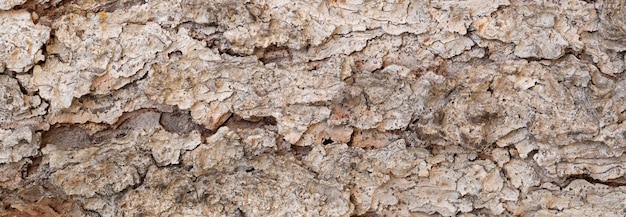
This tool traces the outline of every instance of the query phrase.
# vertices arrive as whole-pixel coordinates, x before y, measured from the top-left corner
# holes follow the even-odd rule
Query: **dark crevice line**
[[[136,119],[141,117],[141,114],[149,112],[154,113],[158,113],[158,123],[165,131],[181,135],[186,135],[191,132],[196,131],[200,133],[202,139],[202,143],[206,143],[206,138],[214,134],[216,130],[212,130],[201,124],[195,122],[189,110],[178,109],[175,105],[173,111],[169,112],[151,108],[145,108],[123,113],[114,124],[98,123],[58,123],[51,126],[48,130],[42,131],[42,138],[40,142],[42,148],[47,144],[52,144],[61,145],[65,148],[73,149],[78,148],[83,148],[104,143],[113,139],[127,136],[132,131],[139,127],[143,122],[151,120]],[[273,116],[263,117],[253,117],[248,120],[234,114],[218,127],[226,126],[235,131],[244,129],[261,128],[265,126],[275,126],[277,121]],[[99,126],[101,128],[90,133],[88,129],[94,125]]]
[[[606,185],[612,187],[619,187],[626,186],[626,177],[621,177],[614,179],[610,179],[606,181],[603,181],[592,178],[590,175],[585,174],[581,174],[579,175],[572,175],[565,177],[561,184],[559,186],[563,189],[570,185],[573,181],[578,180],[584,180],[592,184],[597,184]]]

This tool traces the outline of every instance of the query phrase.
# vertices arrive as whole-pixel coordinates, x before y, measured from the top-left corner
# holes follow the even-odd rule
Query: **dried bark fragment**
[[[601,19],[600,24],[600,32],[602,36],[606,39],[615,41],[619,47],[617,48],[614,47],[611,49],[622,50],[626,49],[626,42],[624,38],[626,35],[626,27],[625,29],[624,24],[626,17],[626,12],[622,11],[626,3],[622,1],[616,0],[605,0],[600,2],[599,6],[600,10],[600,15]]]
[[[11,204],[9,211],[2,214],[10,216],[39,216],[46,217],[69,216],[84,216],[88,214],[80,209],[80,205],[74,201],[68,201],[57,198],[46,198],[37,202],[31,203],[15,203]]]
[[[0,8],[0,29],[3,29],[0,33],[0,72],[9,71],[20,73],[27,72],[37,62],[44,59],[41,50],[42,45],[46,43],[49,39],[50,27],[38,24],[34,24],[30,13],[24,10],[16,11],[3,11]],[[12,3],[3,1],[3,3]]]
[[[55,112],[70,106],[74,98],[78,98],[92,91],[102,94],[108,91],[115,90],[143,76],[146,72],[142,69],[147,65],[146,61],[156,58],[156,53],[161,52],[171,42],[168,38],[168,34],[162,30],[160,26],[154,23],[147,23],[143,25],[121,25],[104,13],[91,13],[86,18],[75,14],[70,14],[60,17],[53,26],[55,30],[55,38],[48,50],[49,55],[44,66],[34,69],[33,83],[38,86],[41,96],[51,101],[51,110]]]
[[[14,7],[25,3],[27,1],[25,0],[7,0],[0,2],[0,10],[9,10]]]
[[[582,44],[579,40],[578,34],[583,31],[592,31],[597,20],[597,16],[593,10],[593,5],[579,1],[573,1],[566,5],[561,6],[547,2],[539,3],[519,1],[513,1],[511,6],[497,12],[496,16],[484,17],[477,20],[473,25],[476,29],[479,36],[486,39],[496,39],[506,43],[514,43],[516,46],[514,52],[517,57],[527,58],[531,57],[536,58],[555,59],[560,57],[564,54],[567,47],[577,50],[582,49]],[[557,18],[556,14],[563,14],[564,16]]]
[[[22,128],[12,129],[6,130],[0,129],[0,164],[17,162],[24,158],[31,157],[39,153],[39,134],[33,131],[33,129],[29,127],[20,127]]]
[[[188,153],[183,157],[184,164],[192,167],[191,171],[194,175],[198,176],[210,171],[212,169],[223,172],[228,171],[234,171],[238,166],[237,162],[243,157],[243,145],[238,140],[240,139],[238,135],[227,127],[222,127],[213,135],[209,138],[207,138],[207,143],[200,145],[199,147]]]
[[[20,160],[22,161],[11,163],[4,163],[0,164],[0,188],[10,190],[15,190],[22,186],[24,181],[22,177],[22,173],[25,168],[25,166],[28,162],[28,160]]]
[[[148,154],[137,152],[138,148],[134,147],[130,144],[126,145],[114,145],[99,147],[92,147],[78,150],[66,151],[59,150],[52,146],[48,146],[42,150],[48,157],[47,161],[50,165],[52,172],[50,176],[50,183],[61,190],[65,195],[76,195],[86,197],[92,197],[98,195],[111,195],[122,191],[130,187],[141,183],[142,177],[146,172],[147,168],[151,163],[151,158]]]
[[[8,128],[10,127],[15,128],[20,126],[27,125],[27,120],[31,119],[31,120],[46,113],[47,103],[43,101],[39,96],[25,93],[22,92],[20,84],[17,80],[5,75],[0,75],[0,122],[1,128]]]

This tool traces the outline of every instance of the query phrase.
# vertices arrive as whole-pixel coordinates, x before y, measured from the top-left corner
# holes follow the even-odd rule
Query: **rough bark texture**
[[[581,1],[517,0],[416,1],[412,0],[94,0],[0,0],[0,215],[17,216],[489,216],[626,216],[626,80],[624,76],[626,44],[626,4],[624,0]]]

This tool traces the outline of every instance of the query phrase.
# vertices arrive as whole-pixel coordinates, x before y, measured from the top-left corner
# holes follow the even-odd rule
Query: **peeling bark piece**
[[[151,127],[151,128],[131,130],[127,135],[117,138],[117,137],[96,147],[89,147],[81,149],[67,150],[61,149],[58,145],[50,144],[43,150],[52,171],[52,184],[61,188],[66,194],[92,197],[96,195],[108,195],[122,191],[130,186],[138,184],[142,181],[142,177],[146,172],[148,166],[152,164],[152,158],[160,167],[178,163],[182,152],[195,148],[201,141],[200,134],[196,131],[183,136],[170,133],[159,127]],[[129,159],[133,163],[119,163]],[[148,150],[147,154],[141,150]],[[112,176],[116,178],[107,178]],[[74,174],[82,174],[77,176]]]
[[[43,101],[39,96],[21,93],[20,84],[16,79],[13,79],[6,75],[0,75],[0,128],[15,127],[22,125],[27,125],[25,120],[46,114],[47,103]]]
[[[383,70],[384,74],[361,74],[354,77],[355,81],[344,100],[344,106],[349,106],[352,111],[350,122],[351,125],[361,129],[368,129],[377,128],[381,130],[394,130],[406,128],[411,120],[412,115],[420,110],[420,102],[423,98],[415,95],[411,85],[400,76],[404,68],[396,66],[390,66]],[[427,92],[428,87],[415,87],[426,89]],[[418,106],[410,106],[415,104]]]
[[[130,85],[130,87],[114,91],[109,95],[87,95],[72,101],[72,105],[68,108],[56,113],[52,113],[48,116],[51,124],[62,123],[84,123],[88,122],[99,123],[104,123],[112,125],[116,123],[121,118],[125,112],[132,112],[140,109],[149,108],[158,109],[171,112],[172,108],[166,105],[159,104],[149,100],[145,93],[137,90],[143,88],[142,82],[138,82],[138,84]]]
[[[507,149],[498,148],[493,150],[492,151],[492,155],[494,162],[498,164],[499,167],[501,167],[510,160],[510,155]]]
[[[33,83],[38,86],[41,96],[46,99],[50,100],[52,112],[56,112],[71,105],[73,98],[87,94],[90,90],[92,80],[99,74],[106,72],[107,66],[113,57],[121,55],[121,49],[114,39],[119,36],[122,30],[121,26],[99,21],[101,20],[96,14],[92,14],[88,17],[80,16],[76,14],[68,14],[57,20],[53,25],[55,32],[56,39],[51,42],[51,46],[46,50],[51,54],[58,54],[48,56],[45,63],[42,67],[36,67],[33,72]]]
[[[225,28],[223,35],[230,42],[231,48],[234,52],[249,55],[253,53],[255,47],[259,47],[266,48],[273,44],[280,46],[285,46],[295,50],[303,48],[308,44],[318,45],[325,41],[335,30],[334,22],[326,22],[328,13],[322,14],[325,11],[312,10],[312,8],[323,7],[323,3],[315,2],[298,1],[293,4],[287,4],[281,1],[269,1],[265,3],[240,4],[220,3],[216,3],[210,6],[210,10],[215,11],[215,16]],[[232,16],[233,13],[240,16]],[[274,31],[268,31],[271,27]]]
[[[42,200],[48,193],[46,191],[42,186],[38,185],[34,185],[27,188],[21,189],[18,192],[19,196],[25,200],[30,202],[34,202]]]
[[[616,41],[621,46],[617,47],[607,47],[611,49],[622,50],[626,49],[626,13],[623,9],[626,5],[625,1],[615,0],[604,0],[600,2],[600,28],[600,32],[603,37],[607,39]]]
[[[534,168],[528,163],[524,161],[518,160],[511,160],[503,167],[506,171],[508,177],[511,181],[511,184],[517,188],[519,188],[522,192],[526,192],[530,187],[536,186],[540,184],[536,177],[537,177],[537,173],[536,173]]]
[[[181,154],[185,151],[195,149],[201,142],[200,132],[194,131],[185,135],[181,135],[167,132],[161,128],[152,128],[138,134],[140,136],[146,138],[144,142],[140,142],[141,145],[149,149],[158,166],[166,166],[175,164],[179,164]]]
[[[264,153],[268,153],[273,152],[277,150],[277,141],[279,138],[278,134],[273,131],[260,128],[246,129],[242,134],[242,142],[244,145],[244,150],[246,155],[253,156],[258,156]]]
[[[626,196],[624,187],[618,187],[614,188],[601,184],[593,184],[581,179],[577,179],[562,188],[551,189],[545,187],[532,192],[527,196],[525,196],[519,205],[512,205],[511,210],[513,215],[522,214],[526,214],[547,216],[568,215],[585,215],[594,216],[600,213],[609,212],[613,215],[621,215],[626,214],[622,206],[616,206],[615,202],[623,200]]]
[[[622,177],[625,174],[623,170],[624,166],[624,157],[617,158],[604,158],[600,160],[596,159],[591,160],[587,159],[578,159],[573,162],[562,162],[557,164],[556,167],[557,174],[561,176],[568,176],[583,175],[588,176],[596,180],[603,181],[611,180]]]
[[[495,16],[478,18],[473,24],[476,29],[479,36],[486,39],[496,39],[506,43],[515,43],[514,54],[519,57],[526,58],[556,59],[560,57],[564,54],[567,47],[573,47],[577,50],[582,49],[582,44],[578,38],[580,33],[572,31],[585,29],[592,31],[591,27],[597,19],[596,13],[589,14],[593,7],[587,3],[580,3],[575,1],[566,6],[549,4],[550,3],[538,4],[520,1],[513,1],[510,7],[505,8],[495,14]],[[555,19],[556,14],[562,14],[567,16],[560,16],[559,19]],[[574,23],[568,21],[570,20],[583,21]],[[540,10],[542,13],[535,13]]]
[[[309,129],[303,134],[301,139],[295,144],[301,146],[309,146],[313,145],[326,144],[334,142],[343,143],[347,143],[351,141],[353,130],[352,128],[344,126],[335,126],[322,122],[323,123],[314,124],[310,125]]]
[[[117,55],[113,54],[114,56],[107,66],[107,73],[94,79],[91,89],[95,89],[94,93],[105,93],[122,87],[134,81],[139,79],[146,74],[152,63],[159,60],[158,54],[162,52],[172,43],[169,33],[153,22],[149,22],[143,25],[125,25],[117,39],[122,52]]]
[[[603,73],[611,76],[615,76],[624,72],[625,66],[624,53],[616,51],[615,49],[620,50],[626,50],[626,48],[622,49],[619,49],[619,46],[611,45],[607,45],[604,43],[606,41],[598,34],[582,34],[581,39],[585,44],[585,51],[591,56],[592,60]]]
[[[374,129],[371,130],[355,130],[353,134],[351,145],[356,147],[367,148],[381,148],[386,146],[390,144],[400,137],[391,133],[382,132]]]
[[[23,203],[15,204],[11,205],[11,208],[16,209],[12,212],[2,213],[11,216],[55,216],[53,217],[59,216],[63,216],[58,212],[51,205],[45,203]],[[84,213],[77,213],[67,212],[63,214],[86,214]]]
[[[349,193],[336,186],[328,185],[324,182],[314,180],[312,173],[294,163],[292,160],[266,168],[255,167],[259,169],[250,172],[240,171],[221,176],[207,175],[195,177],[183,169],[167,169],[154,167],[150,168],[146,177],[146,184],[132,190],[123,198],[119,202],[120,212],[127,214],[141,213],[147,215],[165,214],[170,215],[225,215],[234,216],[243,213],[258,216],[265,216],[284,215],[290,213],[303,213],[307,215],[342,216],[349,215],[352,209],[349,200]],[[254,164],[266,164],[274,160],[267,159],[250,163]]]
[[[162,117],[162,113],[154,110],[137,110],[137,111],[123,114],[118,121],[113,127],[124,130],[129,130],[148,129],[156,127],[161,125],[160,120]]]
[[[182,134],[186,134],[190,132],[195,129],[198,129],[198,126],[193,122],[192,117],[189,113],[184,111],[176,111],[171,113],[167,112],[161,114],[159,122],[163,127],[166,130],[173,133]]]
[[[430,10],[429,10],[432,15],[438,22],[438,28],[452,32],[456,32],[462,35],[467,34],[467,28],[472,22],[472,20],[478,17],[487,15],[496,10],[501,6],[506,6],[511,3],[507,0],[493,0],[487,1],[472,0],[464,2],[444,1],[436,1]]]
[[[24,179],[22,178],[22,174],[24,171],[29,160],[23,160],[25,161],[10,163],[0,163],[0,187],[4,189],[15,190],[22,186]],[[0,136],[1,134],[3,132],[0,132]],[[5,150],[0,150],[3,151]]]
[[[7,70],[19,73],[27,72],[33,65],[45,58],[41,52],[41,48],[49,39],[50,28],[39,24],[35,25],[32,20],[30,12],[24,11],[1,11],[6,9],[0,9],[0,33],[0,72]],[[1,4],[12,3],[3,0]]]
[[[27,1],[25,0],[5,0],[1,2],[0,3],[0,10],[9,10],[16,6],[24,4]]]
[[[211,215],[207,211],[211,210],[210,207],[204,206],[200,203],[193,203],[198,198],[185,196],[189,191],[193,191],[194,186],[190,175],[183,172],[179,169],[160,169],[152,165],[147,172],[145,179],[146,184],[139,187],[140,188],[130,190],[119,202],[116,206],[123,207],[118,211],[127,215],[137,214],[150,215],[157,215],[167,213],[171,215],[177,214],[180,215],[185,213],[180,210],[184,207],[191,209],[196,209],[202,215]]]
[[[297,143],[300,139],[303,133],[307,130],[309,125],[313,124],[318,123],[326,119],[330,116],[330,109],[326,108],[327,107],[310,106],[293,105],[286,108],[285,114],[278,118],[277,117],[277,122],[278,130],[279,134],[283,135],[285,140],[293,144]]]
[[[405,204],[393,204],[396,205],[392,212],[398,212],[403,209],[405,209],[409,212],[422,212],[429,213],[436,209],[438,213],[444,216],[452,216],[458,212],[468,212],[471,208],[471,202],[460,198],[460,194],[457,192],[440,189],[426,182],[422,182],[412,183],[406,180],[401,179],[397,179],[390,182],[387,188],[398,188],[401,193],[394,196],[399,201],[401,201]],[[373,196],[375,197],[374,202],[381,201],[381,195],[379,194]],[[377,207],[387,206],[385,205],[392,205],[378,202]],[[433,195],[431,196],[424,196],[426,195]]]
[[[87,17],[70,14],[63,16],[53,24],[56,38],[48,50],[49,54],[57,54],[48,57],[45,64],[40,68],[35,69],[33,81],[39,88],[41,96],[51,101],[51,110],[56,113],[61,109],[70,107],[74,98],[78,98],[88,93],[92,90],[96,93],[101,94],[118,89],[138,79],[146,73],[151,64],[151,60],[158,59],[156,54],[164,50],[171,42],[168,33],[155,23],[149,22],[142,25],[121,25],[103,15],[90,13]]]
[[[196,122],[203,125],[209,129],[214,130],[218,128],[231,114],[230,99],[234,93],[235,82],[227,81],[230,76],[229,70],[239,70],[232,65],[214,66],[212,62],[193,57],[189,59],[185,58],[162,65],[157,63],[149,73],[149,77],[144,87],[145,93],[149,99],[164,104],[177,106],[181,109],[189,109]]]
[[[423,160],[430,155],[424,151],[425,150],[414,148],[407,149],[406,142],[402,139],[398,139],[390,144],[375,151],[364,153],[362,161],[358,166],[361,168],[366,165],[373,170],[379,173],[385,174],[389,173],[397,177],[406,177],[414,174],[418,174],[425,171],[418,171],[423,168],[419,168],[420,164],[424,164]]]
[[[208,173],[212,170],[223,171],[234,171],[238,166],[238,161],[243,157],[244,153],[243,149],[244,145],[239,142],[240,137],[234,132],[227,127],[220,127],[216,133],[208,138],[206,142],[200,145],[193,150],[185,154],[183,158],[183,164],[192,167],[191,172],[197,176]]]
[[[363,153],[363,151],[353,147],[350,147],[345,144],[331,144],[324,146],[314,146],[310,152],[303,158],[303,163],[310,169],[318,174],[319,174],[319,179],[333,181],[337,181],[340,183],[347,184],[353,178],[350,174],[356,167],[356,166],[361,160],[360,158]]]
[[[51,168],[54,172],[50,176],[50,183],[63,191],[66,195],[74,195],[86,197],[92,197],[96,195],[111,195],[122,191],[130,187],[141,183],[142,177],[146,172],[147,168],[151,163],[151,157],[147,154],[140,152],[130,144],[119,145],[115,144],[98,147],[94,147],[71,151],[62,151],[51,145],[43,149],[43,153],[48,156],[47,161],[51,163]]]
[[[43,133],[41,142],[44,146],[50,144],[55,146],[61,149],[72,149],[83,148],[87,147],[93,143],[91,137],[86,130],[80,127],[76,126],[71,126],[69,127],[64,127],[54,128],[50,130]]]
[[[39,134],[34,132],[30,127],[19,127],[21,128],[6,130],[0,129],[0,164],[17,162],[24,158],[30,157],[36,155],[39,151]]]
[[[445,58],[450,58],[458,55],[467,50],[471,49],[474,44],[475,44],[473,40],[468,37],[457,34],[447,33],[439,33],[439,34],[420,36],[420,39],[425,46],[434,54],[439,55]]]
[[[359,51],[366,47],[368,40],[376,37],[381,35],[383,33],[380,31],[372,31],[370,32],[357,32],[344,36],[336,36],[334,40],[330,40],[327,42],[310,50],[304,58],[302,59],[319,60],[330,57],[334,55],[343,54],[350,54],[356,51]]]

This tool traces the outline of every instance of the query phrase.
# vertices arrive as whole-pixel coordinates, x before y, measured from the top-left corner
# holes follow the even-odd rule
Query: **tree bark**
[[[625,0],[567,1],[477,0],[450,1],[388,0],[211,0],[95,0],[9,0],[0,2],[0,215],[14,216],[495,216],[626,216],[626,154],[626,82],[624,78],[626,43],[626,4]]]

